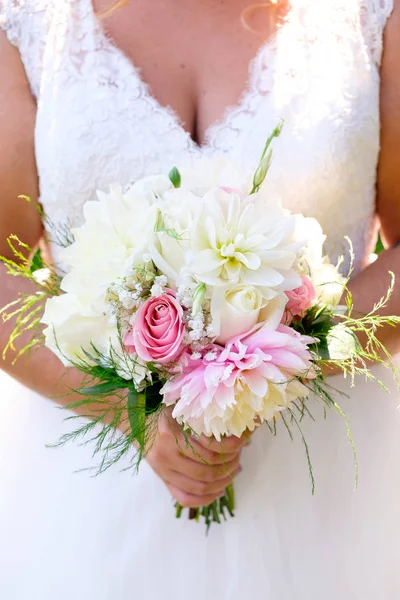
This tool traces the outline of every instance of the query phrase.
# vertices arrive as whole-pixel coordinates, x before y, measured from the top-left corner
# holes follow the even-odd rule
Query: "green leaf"
[[[384,246],[380,235],[378,235],[378,238],[375,250],[375,254],[379,254],[380,253],[384,250]]]
[[[123,382],[119,383],[113,382],[105,382],[92,387],[90,387],[79,389],[79,391],[82,395],[93,396],[108,394],[118,390],[128,388],[128,382]]]
[[[45,266],[42,255],[41,249],[39,247],[38,249],[34,254],[30,262],[29,270],[31,274],[35,272],[37,270],[44,268]]]
[[[328,347],[325,342],[325,344],[321,344],[317,346],[313,347],[314,351],[317,353],[319,358],[323,360],[330,360],[330,356]]]
[[[175,167],[173,167],[169,173],[169,178],[171,182],[175,188],[180,188],[181,186],[181,176],[179,170]]]
[[[140,454],[143,454],[145,449],[146,429],[146,391],[141,392],[131,389],[128,395],[128,416],[133,436],[137,441],[139,445],[139,450]]]

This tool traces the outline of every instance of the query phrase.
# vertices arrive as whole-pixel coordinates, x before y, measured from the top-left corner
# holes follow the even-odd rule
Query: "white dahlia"
[[[189,245],[187,264],[189,272],[199,281],[211,286],[222,286],[240,284],[250,285],[258,287],[266,299],[272,299],[278,292],[296,288],[300,283],[300,278],[294,267],[298,252],[302,245],[295,236],[297,218],[277,204],[268,202],[260,193],[245,197],[237,193],[216,188],[209,191],[202,199],[195,219],[188,233]]]
[[[60,256],[68,271],[62,282],[62,290],[76,296],[84,306],[86,311],[92,311],[93,315],[103,313],[105,295],[111,283],[124,276],[127,263],[141,262],[146,251],[149,234],[153,229],[157,210],[151,193],[145,193],[138,189],[123,193],[120,186],[113,186],[108,193],[98,192],[98,201],[89,201],[83,207],[84,225],[73,230],[75,241],[72,245],[62,250]]]

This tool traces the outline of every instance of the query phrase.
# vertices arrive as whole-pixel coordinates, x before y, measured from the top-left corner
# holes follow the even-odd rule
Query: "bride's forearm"
[[[3,358],[3,352],[15,323],[11,320],[3,324],[0,319],[0,368],[27,387],[40,394],[55,401],[59,404],[65,406],[82,399],[81,395],[77,393],[71,393],[71,389],[78,389],[83,382],[83,374],[73,368],[66,368],[61,362],[51,351],[44,347],[39,347],[24,355],[14,362],[15,354],[11,349]],[[0,263],[0,308],[15,300],[19,293],[29,294],[34,293],[36,289],[30,281],[15,277],[6,274],[4,266]],[[100,404],[91,404],[90,411],[93,415],[98,415],[100,411],[104,410],[104,405]],[[30,341],[30,334],[24,334],[18,342],[18,348],[22,348]],[[85,416],[89,416],[87,407],[74,411]],[[120,402],[116,398],[114,402]],[[112,398],[107,401],[113,402]]]
[[[349,282],[349,288],[353,296],[353,303],[355,311],[364,314],[368,313],[379,300],[386,295],[390,281],[390,271],[394,273],[395,277],[395,284],[393,293],[389,301],[384,308],[378,312],[382,315],[400,315],[400,246],[396,245],[391,248],[386,250],[379,255],[378,259],[366,268]],[[378,331],[378,335],[379,339],[392,354],[396,353],[400,351],[400,332],[398,328],[387,326]]]

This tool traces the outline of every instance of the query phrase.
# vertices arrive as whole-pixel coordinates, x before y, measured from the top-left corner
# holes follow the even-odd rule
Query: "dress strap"
[[[50,20],[50,10],[56,0],[0,0],[0,29],[4,30],[9,40],[19,51],[31,88],[33,95],[38,99],[42,72],[43,54],[46,43]]]
[[[394,0],[373,0],[373,4],[375,5],[375,9],[382,29],[383,30],[385,26],[387,21],[393,10],[394,6]]]
[[[378,67],[381,62],[383,46],[383,35],[386,24],[394,8],[394,0],[361,0],[362,16],[362,22],[365,39],[374,61]]]
[[[18,47],[18,43],[20,38],[21,32],[20,34],[21,17],[23,14],[24,6],[24,2],[18,2],[15,0],[0,0],[0,28],[4,30],[10,42]]]

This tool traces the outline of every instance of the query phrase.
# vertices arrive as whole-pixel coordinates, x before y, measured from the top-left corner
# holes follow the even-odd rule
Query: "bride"
[[[389,0],[298,0],[252,4],[251,0],[135,0],[111,3],[107,0],[0,0],[0,254],[7,255],[6,236],[13,232],[34,247],[43,234],[37,211],[16,197],[22,193],[38,200],[54,223],[81,223],[81,207],[99,189],[165,170],[187,156],[225,154],[254,170],[267,135],[282,117],[285,123],[267,183],[270,195],[291,209],[319,219],[328,237],[327,251],[334,260],[344,251],[343,236],[351,237],[356,255],[356,272],[351,284],[356,309],[367,312],[387,289],[389,269],[400,275],[400,166],[400,86],[398,82],[400,7]],[[291,441],[282,429],[273,437],[265,426],[250,439],[232,439],[209,446],[203,439],[195,443],[199,453],[212,463],[224,452],[231,477],[203,464],[191,451],[182,457],[167,423],[160,422],[160,434],[138,476],[116,468],[95,479],[75,470],[92,465],[91,448],[70,445],[56,451],[45,448],[65,431],[65,413],[50,398],[63,395],[78,376],[72,369],[65,373],[55,357],[44,349],[13,364],[9,354],[0,364],[0,592],[2,600],[127,600],[131,598],[321,600],[394,600],[400,597],[400,432],[399,395],[388,371],[373,367],[392,393],[387,395],[379,386],[360,380],[353,389],[343,378],[331,377],[331,384],[348,395],[340,400],[350,419],[359,457],[360,481],[355,492],[352,456],[341,418],[310,405],[316,422],[303,423],[316,477],[316,494],[312,496],[301,438]],[[174,518],[173,498],[190,508],[207,503],[219,496],[232,477],[238,490],[236,519],[212,527],[207,538],[203,527],[193,521]],[[30,288],[1,273],[0,307]],[[370,265],[378,218],[387,249]],[[395,354],[400,348],[400,333],[394,330],[381,331],[381,341]],[[400,312],[400,283],[387,308],[388,315]],[[4,349],[9,333],[8,324],[0,327],[0,346]]]

